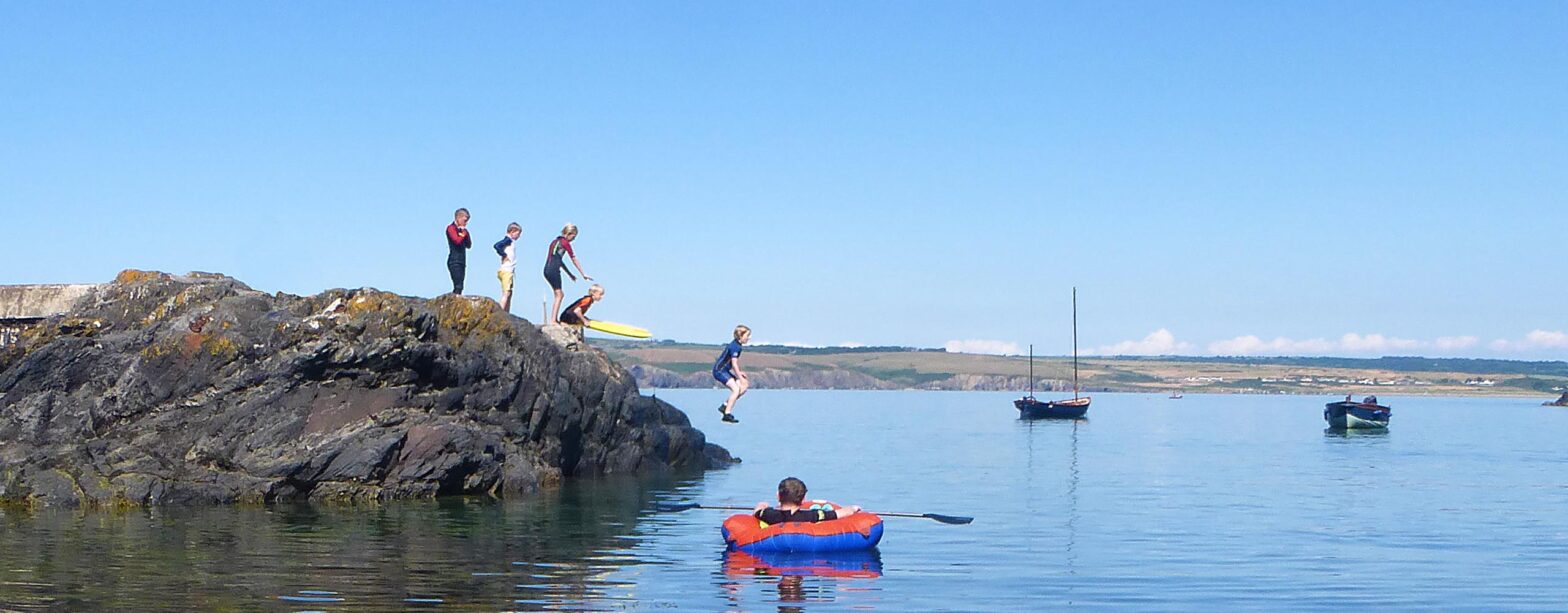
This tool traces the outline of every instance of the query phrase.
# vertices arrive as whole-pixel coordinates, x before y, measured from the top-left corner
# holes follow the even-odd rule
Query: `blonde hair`
[[[751,330],[748,326],[744,325],[737,325],[734,331],[734,339],[738,341],[742,338],[742,336],[750,332]]]
[[[571,223],[566,223],[561,232],[561,236],[573,236],[578,234],[578,229],[576,225]]]
[[[590,294],[597,292],[603,295],[604,291],[604,287],[602,285],[595,283],[589,289]]]
[[[521,232],[522,228],[518,223],[515,222],[508,224],[507,231],[508,234],[515,230],[516,231]]]

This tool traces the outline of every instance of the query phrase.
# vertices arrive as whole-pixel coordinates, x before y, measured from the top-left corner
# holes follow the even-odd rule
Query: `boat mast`
[[[1074,287],[1072,294],[1072,305],[1073,309],[1072,314],[1073,338],[1073,370],[1074,400],[1078,399],[1079,392],[1078,377],[1078,353],[1076,341],[1076,287]]]
[[[1029,346],[1029,397],[1033,398],[1033,382],[1034,376],[1033,372],[1032,353],[1032,343]]]

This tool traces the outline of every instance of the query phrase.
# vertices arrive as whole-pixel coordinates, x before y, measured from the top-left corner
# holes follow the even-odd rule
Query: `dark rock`
[[[0,348],[0,502],[46,505],[162,504],[188,502],[259,502],[289,499],[363,500],[460,494],[506,495],[529,492],[577,475],[717,469],[734,461],[724,449],[707,443],[682,412],[659,400],[642,396],[632,376],[585,343],[568,349],[547,339],[530,323],[502,312],[492,300],[448,295],[426,301],[373,290],[331,290],[311,297],[260,293],[226,276],[203,273],[181,277],[130,270],[80,300],[71,311],[23,331],[17,343]]]
[[[1568,392],[1564,392],[1562,396],[1555,401],[1550,401],[1543,404],[1546,406],[1559,406],[1568,407]]]

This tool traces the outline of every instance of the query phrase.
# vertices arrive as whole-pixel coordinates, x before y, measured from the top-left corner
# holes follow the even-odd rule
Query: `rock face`
[[[714,468],[733,462],[728,452],[707,442],[679,409],[639,393],[634,379],[600,352],[581,346],[572,351],[547,339],[530,322],[506,314],[490,299],[449,296],[424,301],[369,289],[329,291],[310,297],[262,293],[226,276],[196,273],[184,277],[128,270],[78,301],[72,311],[25,330],[15,344],[0,348],[0,503],[43,505],[159,504],[189,502],[260,502],[289,499],[380,499],[485,493],[501,496],[535,490],[569,476]]]
[[[1568,407],[1568,392],[1564,392],[1562,396],[1555,401],[1551,401],[1543,404],[1547,406],[1559,406]]]

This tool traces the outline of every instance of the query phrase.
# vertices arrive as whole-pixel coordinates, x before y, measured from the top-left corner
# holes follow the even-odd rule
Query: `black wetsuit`
[[[563,236],[559,236],[550,243],[547,253],[547,261],[543,270],[543,274],[553,290],[558,290],[562,289],[561,271],[565,266],[563,255],[574,257],[570,240]]]
[[[584,316],[594,303],[592,295],[588,295],[581,298],[571,304],[558,316],[558,322],[574,325],[585,325],[586,323],[573,311],[580,308]]]
[[[836,511],[824,509],[799,509],[794,511],[786,512],[774,507],[770,507],[754,514],[758,519],[769,524],[775,524],[789,522],[816,522],[832,520],[837,518]]]
[[[453,294],[462,294],[466,270],[466,250],[472,246],[471,236],[466,229],[458,228],[454,222],[446,230],[446,235],[449,247],[449,253],[447,264],[453,285]]]

